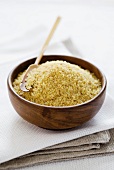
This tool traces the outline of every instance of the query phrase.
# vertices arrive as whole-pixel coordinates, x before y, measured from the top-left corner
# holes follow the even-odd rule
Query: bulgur
[[[57,60],[59,61],[48,61],[40,65],[29,73],[26,82],[26,88],[31,90],[29,92],[25,92],[21,91],[20,86],[24,73],[19,73],[16,79],[14,80],[13,85],[14,89],[19,95],[28,100],[42,105],[53,106],[66,106],[77,105],[85,102],[91,99],[96,96],[99,92],[101,88],[101,83],[99,79],[92,73],[88,70],[85,70],[79,66],[74,64],[71,64],[65,61],[61,61]]]

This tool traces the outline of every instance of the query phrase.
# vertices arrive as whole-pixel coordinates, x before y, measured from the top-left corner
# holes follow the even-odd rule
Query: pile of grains
[[[31,89],[30,90],[29,92],[25,92],[21,91],[20,86],[24,73],[19,73],[16,79],[14,80],[13,85],[14,89],[19,95],[28,100],[42,105],[55,106],[66,106],[77,105],[85,102],[91,99],[96,96],[99,92],[101,88],[101,83],[99,79],[92,73],[90,73],[90,71],[82,69],[82,68],[77,65],[71,64],[65,61],[46,61],[48,62],[42,64],[38,66],[38,68],[33,69],[28,75],[26,85],[27,89]]]

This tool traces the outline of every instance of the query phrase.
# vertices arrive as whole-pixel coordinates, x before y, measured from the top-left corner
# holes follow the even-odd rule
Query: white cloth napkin
[[[114,152],[114,129],[110,129],[112,130],[104,131],[93,134],[69,141],[59,144],[48,147],[43,149],[39,151],[34,152],[20,157],[6,162],[1,164],[0,165],[0,170],[7,170],[11,169],[11,170],[24,167],[28,168],[28,167],[36,165],[44,164],[48,163],[53,162],[68,160],[83,158],[92,157],[107,154]]]
[[[8,75],[10,70],[18,63],[21,61],[19,59],[18,61],[10,62],[4,64],[0,66],[0,74],[1,72],[0,81],[0,89],[2,89],[0,95],[0,111],[1,109],[0,118],[0,163],[4,162],[23,155],[39,150],[49,146],[67,141],[74,139],[97,132],[105,130],[112,128],[114,128],[114,101],[107,93],[106,98],[101,110],[99,112],[92,120],[80,127],[76,128],[72,130],[60,131],[56,131],[46,130],[33,125],[27,122],[20,117],[12,107],[8,97],[6,81]],[[69,53],[66,49],[64,45],[65,44],[60,43],[52,45],[54,46],[50,47],[51,50],[54,50],[55,53],[64,53],[69,55]],[[52,52],[48,50],[48,54]]]

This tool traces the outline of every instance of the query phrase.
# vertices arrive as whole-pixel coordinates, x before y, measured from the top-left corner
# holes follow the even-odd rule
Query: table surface
[[[0,63],[16,59],[16,54],[19,49],[15,52],[15,47],[10,46],[10,42],[14,41],[17,37],[21,42],[21,37],[28,32],[30,32],[35,29],[40,25],[45,25],[47,29],[50,29],[56,17],[59,15],[62,17],[61,23],[56,33],[56,36],[54,35],[52,43],[54,42],[61,41],[69,37],[72,39],[81,56],[92,62],[101,68],[105,74],[108,80],[108,88],[107,90],[113,98],[114,94],[114,89],[113,91],[114,83],[114,46],[114,0],[95,0],[97,1],[89,0],[52,0],[15,0],[1,0],[0,3]],[[41,169],[43,170],[54,169],[61,169],[65,170],[69,169],[88,170],[94,169],[92,170],[103,170],[107,169],[114,170],[114,155],[106,156],[68,161],[48,164],[27,168],[23,168],[29,170]],[[23,56],[25,55],[23,50]]]

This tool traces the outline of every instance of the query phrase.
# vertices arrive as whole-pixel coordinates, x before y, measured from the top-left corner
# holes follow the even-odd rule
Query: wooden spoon
[[[26,79],[28,74],[32,69],[37,68],[38,65],[41,60],[45,50],[46,50],[47,47],[56,29],[60,21],[61,17],[57,17],[57,18],[48,36],[41,50],[39,55],[36,59],[35,63],[30,65],[26,71],[22,80],[21,84],[20,85],[20,89],[25,92],[26,92],[30,91],[26,88]]]

